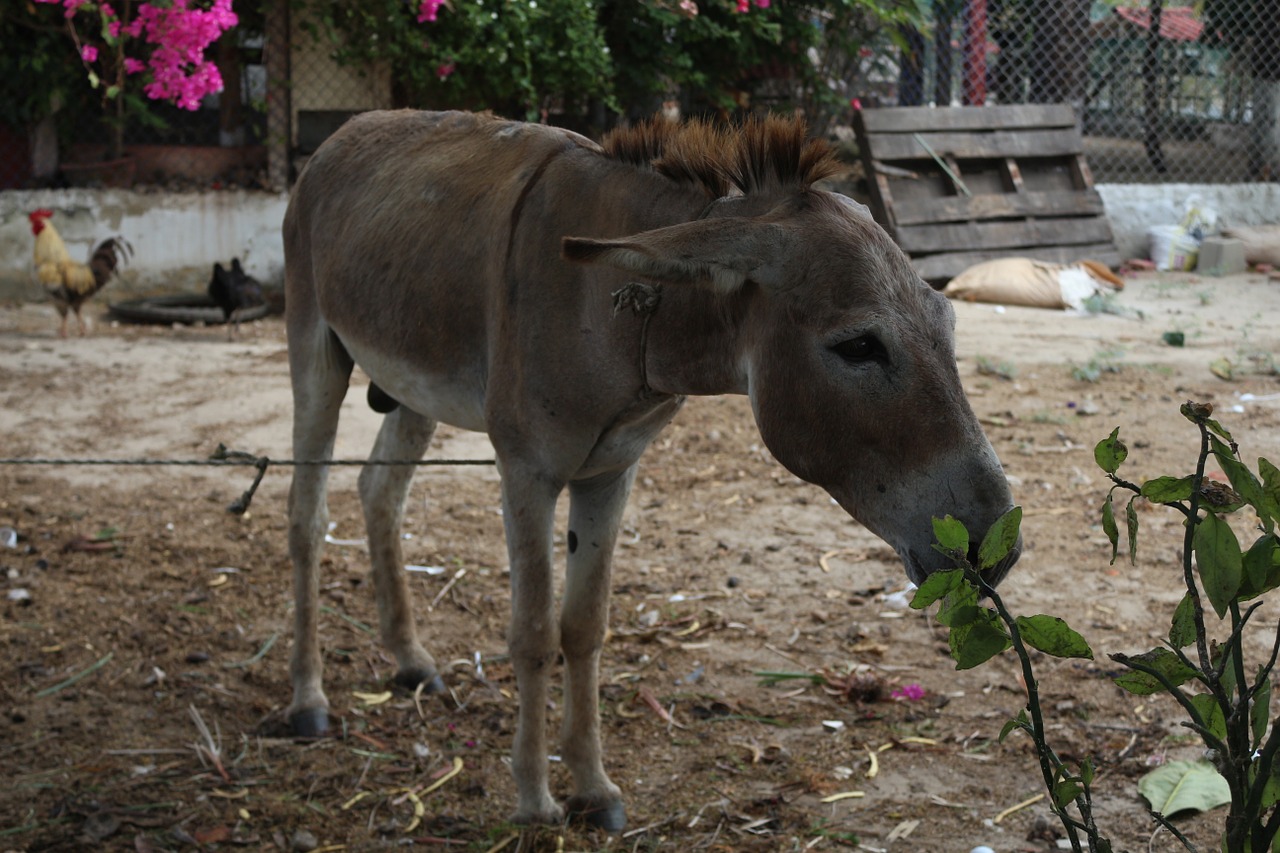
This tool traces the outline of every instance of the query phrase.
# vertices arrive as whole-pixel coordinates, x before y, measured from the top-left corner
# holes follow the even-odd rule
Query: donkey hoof
[[[414,692],[422,683],[424,694],[444,693],[446,689],[444,682],[438,673],[433,670],[412,669],[398,672],[394,680],[396,684]]]
[[[610,833],[620,832],[626,825],[625,807],[620,799],[604,799],[597,797],[585,797],[573,796],[566,802],[566,810],[571,820],[577,820]]]
[[[329,724],[329,717],[327,708],[311,708],[298,710],[289,716],[289,724],[295,736],[306,738],[318,738],[327,735]]]

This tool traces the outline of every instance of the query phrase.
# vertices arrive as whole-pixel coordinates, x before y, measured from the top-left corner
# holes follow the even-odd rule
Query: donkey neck
[[[645,378],[649,388],[660,393],[684,396],[700,396],[747,392],[747,376],[742,357],[742,334],[745,306],[742,294],[718,295],[695,286],[668,284],[663,286],[659,303],[649,316],[647,329],[642,332],[641,341]]]

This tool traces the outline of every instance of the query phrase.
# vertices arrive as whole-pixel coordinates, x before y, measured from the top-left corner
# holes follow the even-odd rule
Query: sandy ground
[[[363,546],[337,543],[327,549],[324,626],[328,691],[345,736],[311,745],[282,738],[278,717],[288,699],[289,571],[284,539],[287,471],[270,469],[246,517],[224,511],[252,480],[249,468],[0,465],[0,525],[17,531],[16,548],[0,548],[0,768],[0,850],[395,848],[409,838],[430,849],[619,850],[823,850],[966,851],[984,843],[1000,853],[1051,850],[1044,801],[1001,815],[1041,791],[1027,739],[995,740],[1024,697],[1013,657],[957,673],[933,617],[902,607],[903,571],[890,550],[763,452],[745,399],[693,399],[645,457],[617,557],[611,636],[601,669],[607,767],[628,798],[629,833],[617,838],[576,828],[515,832],[504,820],[515,799],[506,758],[514,725],[514,680],[503,656],[508,593],[496,474],[489,468],[424,467],[414,481],[406,528],[406,560],[436,570],[413,575],[427,644],[446,667],[451,696],[419,705],[404,693],[371,705],[357,694],[381,694],[393,668],[368,628],[376,623]],[[1015,612],[1060,614],[1092,642],[1097,661],[1038,661],[1055,746],[1067,759],[1096,761],[1099,820],[1120,851],[1180,849],[1148,819],[1135,782],[1156,763],[1199,756],[1170,700],[1130,696],[1113,687],[1106,653],[1146,651],[1164,634],[1179,594],[1179,521],[1159,508],[1144,509],[1140,561],[1112,565],[1096,513],[1108,485],[1092,461],[1092,445],[1118,425],[1130,446],[1129,478],[1189,473],[1197,436],[1176,410],[1183,400],[1211,401],[1249,459],[1280,459],[1279,285],[1254,274],[1221,279],[1154,273],[1132,279],[1106,313],[1082,316],[1037,309],[958,304],[958,351],[964,384],[1025,510],[1026,555],[1002,590]],[[224,329],[119,327],[100,316],[91,338],[59,340],[49,305],[0,308],[0,457],[205,459],[217,445],[287,459],[290,411],[284,329],[278,318],[247,325],[233,342]],[[346,402],[336,455],[362,458],[379,423],[357,392]],[[334,474],[330,504],[337,540],[362,536],[352,468]],[[491,452],[485,437],[441,428],[430,456],[481,459]],[[1223,811],[1178,820],[1203,850],[1212,848]],[[826,673],[848,691],[799,680],[763,685],[759,672]],[[887,697],[908,683],[925,689],[918,702]],[[426,793],[458,757],[463,770]],[[569,780],[553,764],[554,786],[564,794]],[[1165,332],[1182,332],[1184,347],[1163,343]],[[1249,647],[1270,646],[1264,630]]]

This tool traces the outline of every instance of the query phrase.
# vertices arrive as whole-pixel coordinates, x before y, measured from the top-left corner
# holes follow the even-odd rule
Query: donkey
[[[301,460],[328,459],[354,363],[370,375],[369,404],[385,414],[371,460],[420,459],[438,422],[488,433],[496,453],[513,594],[508,640],[520,698],[512,764],[518,792],[516,823],[556,823],[567,813],[613,831],[626,824],[621,793],[603,768],[598,711],[598,665],[607,625],[612,553],[639,457],[690,395],[748,394],[764,444],[789,471],[826,489],[849,514],[894,547],[915,583],[947,563],[932,547],[932,517],[951,513],[979,537],[1012,505],[1006,478],[962,391],[954,355],[954,315],[947,300],[923,283],[864,206],[812,185],[837,168],[833,155],[794,119],[753,120],[735,132],[658,120],[613,133],[600,144],[563,130],[469,113],[371,112],[352,119],[318,149],[297,181],[284,222],[287,324],[294,405],[293,452]],[[296,466],[289,498],[289,542],[296,592],[290,723],[299,736],[321,736],[329,724],[318,637],[318,559],[327,520],[325,466]],[[369,465],[359,477],[383,642],[398,660],[397,682],[442,691],[437,665],[418,640],[398,535],[412,469]],[[564,661],[563,759],[572,773],[574,792],[562,809],[548,789],[546,721],[550,673],[559,651]],[[555,504],[568,488],[567,577],[558,621],[554,607],[552,542]],[[987,579],[998,583],[1016,559],[1021,544]]]

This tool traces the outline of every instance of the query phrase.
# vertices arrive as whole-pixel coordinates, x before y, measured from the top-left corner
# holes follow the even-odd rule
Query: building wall
[[[391,83],[389,70],[385,67],[374,67],[360,71],[340,65],[330,57],[331,47],[327,42],[311,37],[296,13],[290,21],[291,34],[289,40],[290,58],[292,147],[296,149],[304,141],[299,139],[299,112],[349,112],[389,108],[391,104]]]
[[[0,300],[39,300],[45,297],[32,269],[33,240],[26,214],[41,207],[54,210],[53,221],[73,258],[87,260],[94,246],[103,239],[120,234],[133,246],[135,256],[107,292],[110,300],[127,294],[200,293],[207,287],[213,262],[239,257],[248,272],[268,284],[283,281],[283,249],[280,229],[288,199],[286,194],[244,191],[227,191],[196,193],[140,193],[129,190],[72,190],[0,191]]]
[[[176,194],[81,189],[0,192],[0,300],[40,300],[45,298],[32,270],[32,238],[26,214],[43,206],[56,211],[53,220],[73,257],[87,259],[98,240],[121,234],[133,245],[136,254],[120,280],[111,285],[109,298],[132,294],[204,292],[213,262],[240,258],[248,271],[267,284],[278,284],[283,278],[283,248],[280,228],[288,199],[287,194],[239,191]],[[1187,184],[1155,185],[1099,184],[1122,257],[1147,257],[1148,227],[1179,222],[1185,201],[1195,195],[1201,205],[1215,210],[1222,225],[1280,224],[1280,184],[1193,185]]]
[[[1148,228],[1158,225],[1177,224],[1183,219],[1185,206],[1192,198],[1197,206],[1214,210],[1220,227],[1224,227],[1280,223],[1280,183],[1250,183],[1246,184],[1099,184],[1097,188],[1103,200],[1121,256],[1146,258],[1149,250]]]

